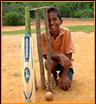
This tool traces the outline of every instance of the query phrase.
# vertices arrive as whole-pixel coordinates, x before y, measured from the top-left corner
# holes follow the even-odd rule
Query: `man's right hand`
[[[68,68],[71,66],[71,61],[70,60],[66,55],[62,54],[58,54],[58,55],[60,59],[60,63],[63,67]]]
[[[70,60],[66,55],[62,54],[58,54],[56,55],[52,55],[51,58],[55,61],[56,61],[64,67],[66,68],[71,66],[71,61]]]

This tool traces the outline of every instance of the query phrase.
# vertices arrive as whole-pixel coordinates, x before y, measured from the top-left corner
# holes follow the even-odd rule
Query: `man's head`
[[[60,25],[62,24],[63,20],[62,21],[59,11],[55,8],[53,7],[48,9],[48,14],[49,26],[51,35],[55,35],[56,37],[59,33]]]
[[[61,19],[61,17],[60,13],[57,9],[57,8],[52,7],[48,9],[48,13],[52,12],[56,13],[59,19]]]

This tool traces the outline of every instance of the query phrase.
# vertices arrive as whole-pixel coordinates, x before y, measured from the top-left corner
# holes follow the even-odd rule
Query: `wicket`
[[[30,9],[32,10],[30,11],[35,10],[36,23],[36,27],[37,41],[38,49],[39,59],[40,67],[41,81],[41,85],[42,89],[45,89],[46,85],[45,87],[45,80],[44,69],[42,55],[41,51],[41,47],[40,44],[41,46],[40,39],[41,39],[40,26],[39,11],[39,9],[44,9],[44,20],[45,24],[46,36],[46,46],[48,54],[47,53],[47,58],[50,63],[51,56],[50,58],[50,43],[49,36],[50,38],[49,31],[49,27],[48,20],[47,9],[50,7],[46,6],[44,7],[37,8],[33,9]],[[48,73],[48,90],[51,91],[51,73],[50,66],[49,64]]]
[[[43,9],[44,11],[44,19],[46,34],[46,45],[47,51],[48,55],[47,53],[47,58],[49,62],[50,64],[51,59],[50,53],[51,55],[51,50],[50,46],[51,46],[50,42],[49,27],[48,19],[47,10],[49,7],[50,6],[45,6],[43,7],[36,8],[30,9],[29,10],[29,14],[28,14],[29,16],[31,12],[35,12],[36,28],[37,42],[38,51],[39,61],[40,69],[41,83],[41,88],[44,89],[46,88],[45,83],[45,79],[44,70],[43,61],[41,49],[41,41],[40,43],[41,38],[40,25],[39,10]],[[52,91],[51,80],[51,67],[49,63],[48,70],[47,68],[48,72],[48,91]],[[26,17],[25,24],[25,33],[28,32],[30,33],[30,38],[31,36],[30,21],[30,18],[27,19]],[[26,10],[25,13],[26,15]],[[36,85],[35,86],[36,88]]]
[[[36,21],[36,27],[37,41],[38,51],[39,57],[39,61],[40,69],[41,81],[41,85],[42,89],[45,89],[46,88],[45,83],[44,69],[42,56],[41,49],[41,41],[40,43],[41,38],[40,27],[40,23],[39,14],[38,10],[35,11]]]
[[[50,6],[45,6],[43,7],[36,8],[29,10],[31,11],[35,11],[36,24],[36,28],[37,40],[38,51],[39,57],[40,71],[41,79],[41,85],[42,89],[45,89],[46,85],[45,87],[45,80],[44,69],[42,56],[41,49],[41,45],[40,41],[41,37],[40,28],[40,21],[39,14],[39,10],[42,9],[44,10],[44,20],[45,24],[46,36],[46,46],[48,54],[47,53],[47,58],[50,63],[51,58],[50,55],[51,54],[50,51],[50,43],[49,36],[50,38],[49,31],[49,26],[48,19],[47,10],[49,7]],[[51,67],[49,64],[48,73],[48,90],[51,91],[52,91],[51,88],[52,90],[51,86],[52,88],[51,83],[51,68],[49,67]]]

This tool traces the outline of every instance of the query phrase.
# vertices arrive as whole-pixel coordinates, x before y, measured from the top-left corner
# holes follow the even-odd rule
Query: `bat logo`
[[[24,76],[26,84],[27,83],[29,82],[30,75],[30,71],[28,67],[26,67],[24,71]]]

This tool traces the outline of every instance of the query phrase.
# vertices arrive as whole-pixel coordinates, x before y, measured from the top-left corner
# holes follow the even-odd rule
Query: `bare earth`
[[[71,88],[67,91],[63,91],[57,87],[56,86],[53,90],[54,94],[54,99],[51,103],[53,102],[54,104],[56,103],[60,104],[60,102],[63,103],[82,103],[82,104],[86,103],[91,104],[95,104],[95,48],[95,33],[93,32],[89,33],[79,32],[72,32],[72,36],[75,48],[75,52],[73,55],[73,60],[74,58],[73,65],[75,73],[73,78],[73,82]],[[24,98],[22,86],[22,80],[21,71],[22,73],[21,64],[21,42],[23,37],[23,33],[22,35],[16,35],[12,34],[14,35],[2,35],[2,55],[1,53],[2,59],[2,66],[1,70],[2,74],[1,73],[2,91],[2,104],[7,103],[11,104],[11,103],[15,104],[20,102],[24,102]],[[34,48],[34,66],[36,71],[36,75],[37,79],[38,89],[36,92],[36,101],[38,104],[46,102],[44,96],[44,91],[41,90],[40,81],[40,74],[39,70],[38,56],[36,42],[36,34],[32,34],[33,36]],[[94,22],[92,21],[87,22],[81,21],[70,21],[66,20],[64,24],[69,26],[73,24],[74,25],[81,25],[82,22],[82,25],[94,25]],[[2,27],[2,31],[13,30],[13,27]],[[15,30],[24,29],[24,25],[23,27],[14,27]],[[45,70],[46,77],[46,81],[47,79],[47,74]],[[47,85],[47,81],[46,82]]]
[[[71,20],[64,20],[62,26],[75,26],[88,25],[94,25],[94,21],[85,21]],[[22,26],[10,26],[12,27],[8,26],[10,27],[6,26],[8,27],[4,26],[3,29],[3,31],[11,31],[18,30],[22,30],[26,27]],[[33,21],[31,24],[31,28],[35,28],[35,23]],[[41,22],[42,27],[44,27],[44,21],[43,23]]]

